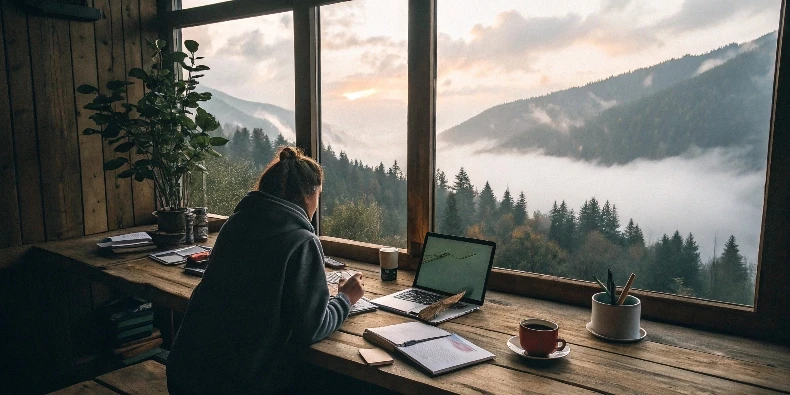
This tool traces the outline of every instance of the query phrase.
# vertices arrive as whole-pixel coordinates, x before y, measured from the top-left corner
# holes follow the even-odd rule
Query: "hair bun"
[[[287,146],[281,149],[279,156],[280,161],[284,161],[288,159],[293,159],[297,158],[297,153],[296,151],[293,147]]]

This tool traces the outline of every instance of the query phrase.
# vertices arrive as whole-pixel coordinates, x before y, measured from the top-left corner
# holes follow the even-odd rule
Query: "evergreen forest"
[[[451,181],[441,169],[436,172],[435,228],[438,232],[491,240],[497,242],[496,267],[539,273],[591,281],[593,276],[604,277],[608,268],[614,272],[616,283],[623,284],[630,273],[637,273],[636,288],[750,305],[754,297],[755,266],[741,255],[734,234],[727,240],[721,253],[703,262],[693,234],[670,231],[654,243],[646,240],[636,219],[621,220],[615,203],[591,197],[579,208],[570,207],[565,201],[558,201],[546,212],[536,210],[529,214],[525,192],[505,190],[500,200],[487,181],[481,190],[472,184],[468,175],[462,167]],[[345,152],[335,152],[331,147],[322,147],[321,157],[325,178],[320,210],[321,234],[379,244],[405,248],[406,220],[406,182],[404,171],[397,162],[371,166],[349,158]],[[209,163],[209,174],[191,180],[193,205],[204,205],[217,214],[230,215],[238,201],[250,190],[278,147],[291,143],[281,135],[272,140],[262,128],[233,128],[226,123],[224,132],[232,137],[230,143],[218,149],[224,156]]]

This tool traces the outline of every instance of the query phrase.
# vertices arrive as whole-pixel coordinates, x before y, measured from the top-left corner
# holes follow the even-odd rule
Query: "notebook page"
[[[398,348],[398,350],[426,368],[434,374],[437,374],[493,358],[493,354],[475,345],[463,338],[453,333],[452,335],[445,337]]]
[[[450,333],[442,329],[419,322],[408,322],[405,323],[376,328],[366,329],[380,336],[397,345],[403,345],[410,342],[421,341],[450,335]]]

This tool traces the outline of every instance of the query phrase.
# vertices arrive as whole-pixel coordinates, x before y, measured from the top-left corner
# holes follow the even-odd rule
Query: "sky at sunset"
[[[540,95],[594,81],[689,54],[700,54],[733,42],[742,43],[777,29],[780,2],[776,0],[716,0],[617,1],[438,0],[438,67],[437,130],[441,132],[496,104]],[[384,159],[392,160],[392,147],[405,141],[406,112],[407,18],[407,0],[358,0],[321,7],[322,51],[322,105],[324,121],[349,145],[369,144],[372,149],[380,148]],[[284,13],[185,29],[183,38],[197,40],[211,70],[203,80],[206,85],[243,99],[269,103],[293,110],[293,39],[291,14]],[[184,8],[218,2],[211,0],[184,0]],[[378,155],[359,153],[370,160]],[[404,154],[394,154],[397,160],[405,160]]]
[[[781,0],[615,0],[539,1],[517,0],[438,0],[437,129],[439,133],[497,104],[537,96],[585,84],[689,54],[702,54],[731,43],[744,43],[778,29]],[[727,167],[727,152],[710,152],[697,159],[672,158],[662,161],[641,161],[609,168],[565,158],[487,156],[450,146],[438,140],[437,165],[451,177],[464,165],[477,188],[489,180],[498,197],[508,186],[513,191],[526,190],[531,210],[548,210],[554,200],[565,199],[576,209],[590,196],[616,201],[626,222],[628,217],[641,218],[647,238],[654,240],[666,231],[694,232],[703,251],[710,252],[730,234],[737,234],[748,259],[755,260],[759,241],[764,171],[743,175]],[[408,0],[358,0],[321,7],[322,113],[325,130],[322,141],[369,165],[406,163],[407,45]],[[185,29],[182,37],[199,41],[206,64],[212,68],[202,81],[206,85],[245,100],[270,103],[292,110],[294,106],[292,14],[286,13]],[[686,196],[705,196],[707,200],[685,201],[677,199],[680,190],[697,191]],[[184,8],[215,2],[211,0],[183,0]],[[645,177],[664,179],[646,186]],[[724,209],[738,213],[729,217],[719,215]],[[705,64],[709,69],[729,59]],[[670,218],[662,213],[681,213]],[[661,183],[676,185],[674,191]]]

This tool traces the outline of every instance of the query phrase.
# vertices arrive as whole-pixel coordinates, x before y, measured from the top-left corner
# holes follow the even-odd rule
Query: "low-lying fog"
[[[734,152],[722,149],[708,150],[693,156],[669,158],[657,161],[638,160],[625,165],[601,166],[581,161],[535,154],[504,154],[476,153],[474,148],[437,148],[437,166],[447,174],[448,180],[451,184],[460,167],[464,167],[478,191],[488,180],[499,200],[508,186],[515,199],[522,189],[527,197],[529,215],[538,210],[547,214],[556,200],[559,204],[563,199],[577,214],[584,201],[594,197],[602,204],[607,200],[616,205],[623,230],[630,217],[641,227],[648,242],[656,242],[665,232],[670,236],[676,229],[685,237],[691,232],[699,246],[703,262],[713,255],[715,243],[717,256],[731,234],[735,236],[742,255],[749,261],[756,262],[759,245],[765,178],[765,170],[743,172],[732,167],[738,160]]]
[[[702,261],[706,262],[715,252],[719,256],[730,234],[735,236],[742,255],[749,261],[757,262],[766,170],[742,172],[737,153],[731,150],[717,149],[657,161],[639,160],[625,165],[603,166],[580,161],[537,154],[497,153],[480,153],[483,146],[448,147],[440,142],[437,148],[437,167],[445,172],[451,185],[460,167],[464,166],[478,192],[488,180],[498,199],[502,198],[505,188],[509,187],[514,199],[522,189],[526,195],[530,217],[535,210],[548,213],[555,201],[564,201],[577,212],[585,200],[594,196],[602,204],[607,200],[616,205],[623,230],[631,217],[641,227],[648,242],[656,242],[665,232],[670,236],[678,229],[685,239],[690,231],[699,245]],[[404,133],[381,133],[374,138],[361,138],[348,145],[338,141],[328,141],[336,151],[345,150],[350,158],[362,160],[367,165],[375,166],[381,161],[389,169],[395,156],[405,174],[406,144]]]

